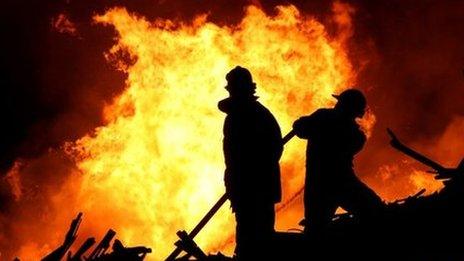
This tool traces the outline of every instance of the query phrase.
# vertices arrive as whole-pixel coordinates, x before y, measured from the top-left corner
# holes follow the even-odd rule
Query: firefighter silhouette
[[[366,140],[365,135],[355,120],[365,114],[366,100],[362,92],[356,89],[347,89],[339,95],[332,95],[338,100],[334,108],[326,108],[320,109],[308,116],[302,117],[293,123],[293,130],[299,138],[308,140],[306,155],[306,171],[304,200],[305,212],[305,231],[314,235],[324,231],[335,213],[336,209],[340,207],[360,218],[374,215],[383,208],[384,204],[378,195],[357,178],[353,169],[353,158],[363,147]]]
[[[223,146],[226,167],[224,179],[227,194],[236,218],[236,244],[235,254],[239,260],[250,260],[257,247],[267,245],[270,241],[274,233],[274,225],[275,219],[274,204],[281,200],[281,190],[279,161],[283,148],[280,128],[276,120],[269,110],[257,101],[255,94],[256,85],[252,79],[251,73],[245,68],[237,66],[226,75],[227,84],[226,88],[230,96],[219,102],[218,106],[220,110],[227,114],[224,124],[223,133],[224,131]]]

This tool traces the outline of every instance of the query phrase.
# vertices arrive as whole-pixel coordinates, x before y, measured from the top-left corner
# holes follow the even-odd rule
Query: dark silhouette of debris
[[[90,255],[89,254],[88,260],[95,260],[99,258],[103,255],[104,255],[110,246],[110,243],[113,238],[116,234],[116,232],[111,229],[109,229],[103,238],[100,242],[95,248]]]
[[[73,256],[71,252],[68,252],[68,261],[79,261],[83,259],[83,255],[96,243],[95,238],[91,237],[86,240],[76,252]]]
[[[44,261],[50,261],[61,260],[65,255],[68,251],[72,244],[73,244],[77,237],[77,231],[82,220],[82,213],[79,213],[76,218],[72,221],[69,229],[65,237],[64,243],[51,253],[42,259]]]
[[[113,244],[112,248],[113,252],[107,254],[103,254],[98,257],[98,258],[92,260],[104,261],[103,260],[113,261],[120,260],[127,260],[131,261],[142,260],[145,258],[148,253],[151,253],[151,249],[146,247],[141,246],[135,247],[124,247],[122,243],[117,239],[116,239]],[[86,259],[89,260],[91,259]]]
[[[133,247],[126,247],[117,239],[115,239],[112,247],[112,251],[108,252],[112,240],[117,233],[110,228],[100,242],[86,258],[85,254],[95,243],[95,239],[92,237],[87,239],[79,248],[74,255],[69,250],[77,237],[77,231],[82,220],[82,213],[79,213],[75,219],[71,223],[70,228],[67,233],[64,241],[62,245],[42,259],[44,261],[58,261],[63,260],[67,252],[67,261],[81,261],[85,260],[102,261],[139,261],[144,259],[148,253],[151,253],[151,249],[143,246]],[[18,258],[14,260],[19,260]]]
[[[188,260],[191,256],[199,260],[203,260],[207,258],[207,255],[203,252],[189,235],[184,231],[180,231],[176,233],[179,237],[181,239],[174,244],[181,249],[186,252],[186,253],[187,254],[180,258],[180,259],[184,260]]]
[[[213,206],[200,221],[188,235],[187,233],[188,239],[193,241],[195,237],[203,228],[215,214],[220,208],[227,200],[227,194],[224,194]],[[181,247],[185,244],[179,243],[175,242],[176,247],[172,253],[164,260],[169,261],[171,261],[176,259],[182,251],[186,251]],[[179,231],[178,230],[177,235],[184,235],[182,234],[187,232],[183,231]]]

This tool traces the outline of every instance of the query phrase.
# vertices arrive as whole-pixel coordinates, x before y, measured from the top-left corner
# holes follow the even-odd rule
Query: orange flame
[[[391,202],[401,198],[405,198],[414,194],[422,189],[426,189],[425,195],[430,194],[443,188],[443,184],[440,180],[435,180],[433,176],[425,171],[418,170],[415,166],[413,166],[411,161],[406,161],[395,164],[381,166],[374,175],[367,177],[368,184],[372,184],[373,189],[378,192],[384,200]]]

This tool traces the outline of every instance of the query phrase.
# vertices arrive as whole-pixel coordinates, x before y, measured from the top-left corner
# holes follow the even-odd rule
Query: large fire
[[[332,102],[330,95],[353,83],[353,73],[343,48],[344,43],[328,37],[322,25],[314,19],[301,15],[295,7],[279,7],[277,16],[270,17],[255,7],[249,7],[243,20],[238,26],[220,27],[207,21],[207,17],[201,15],[190,24],[161,20],[151,23],[119,7],[95,18],[96,22],[114,26],[119,35],[118,43],[108,52],[108,57],[128,73],[127,90],[106,109],[107,126],[98,129],[95,134],[76,141],[76,147],[80,152],[79,169],[84,173],[79,201],[83,202],[82,211],[95,220],[110,219],[122,239],[129,244],[145,244],[154,247],[157,258],[165,257],[172,248],[176,229],[192,227],[223,192],[222,174],[224,168],[221,144],[223,114],[217,110],[217,101],[226,96],[224,74],[239,63],[250,69],[257,84],[259,99],[273,111],[284,132],[290,130],[292,122],[300,116]],[[290,196],[302,186],[304,146],[301,141],[287,146],[282,163],[285,195]],[[198,243],[206,249],[216,248],[233,233],[233,220],[229,210],[225,208],[198,238]],[[117,55],[126,51],[135,62],[128,64]]]
[[[73,174],[63,189],[51,196],[54,207],[64,211],[48,218],[56,231],[42,234],[51,245],[40,246],[26,240],[18,255],[24,260],[37,260],[59,243],[72,214],[66,211],[83,211],[85,216],[80,241],[88,235],[102,235],[109,226],[118,232],[118,238],[130,245],[146,245],[155,249],[149,258],[157,260],[166,257],[173,248],[176,231],[180,229],[190,230],[224,191],[222,179],[224,167],[221,140],[224,115],[217,110],[217,102],[226,96],[224,75],[237,64],[249,68],[257,84],[259,100],[274,113],[284,133],[290,130],[293,120],[310,113],[318,107],[332,105],[331,95],[356,83],[356,77],[347,55],[346,44],[352,34],[350,16],[354,9],[345,4],[334,3],[334,20],[339,27],[338,35],[330,38],[323,25],[313,18],[302,14],[293,6],[278,7],[276,16],[269,16],[255,6],[248,7],[244,18],[238,25],[222,26],[209,22],[207,16],[200,16],[190,23],[167,20],[148,21],[122,8],[115,8],[95,17],[96,23],[114,27],[118,35],[116,43],[106,54],[108,61],[127,74],[127,86],[124,92],[104,109],[106,125],[98,128],[91,134],[65,146],[65,150],[75,161],[79,172]],[[290,209],[287,204],[303,186],[305,142],[294,140],[287,145],[281,162],[284,200],[277,218],[277,230],[295,227],[302,215],[302,205]],[[210,251],[224,251],[234,232],[234,220],[228,207],[224,207],[200,234],[196,240],[203,249]],[[376,120],[372,113],[362,124],[369,131]]]
[[[273,111],[284,131],[289,130],[294,119],[330,102],[330,95],[349,85],[353,79],[350,64],[343,49],[343,43],[329,40],[323,26],[315,20],[299,14],[295,7],[280,7],[275,17],[269,17],[256,7],[249,7],[246,16],[238,26],[220,27],[207,21],[205,16],[198,17],[192,24],[182,24],[171,21],[156,21],[152,23],[130,14],[125,9],[112,9],[104,15],[96,17],[97,22],[114,26],[120,37],[108,55],[128,72],[127,89],[106,111],[108,125],[97,130],[94,135],[79,140],[76,145],[84,154],[78,165],[85,174],[81,188],[82,197],[79,201],[86,203],[82,210],[97,219],[109,217],[115,220],[115,228],[128,244],[144,244],[154,246],[157,258],[166,256],[175,239],[174,231],[180,228],[191,228],[223,192],[222,175],[224,167],[221,148],[221,129],[224,116],[216,108],[217,101],[226,96],[224,76],[235,64],[244,65],[250,69],[258,86],[259,99]],[[296,192],[302,183],[304,144],[296,143],[287,147],[282,166],[291,165],[294,171],[287,167],[283,174],[286,196]],[[215,248],[233,233],[233,220],[229,210],[225,208],[198,238],[198,243],[206,249]],[[128,52],[136,63],[128,65],[118,58],[120,51]],[[98,202],[111,201],[96,212]]]

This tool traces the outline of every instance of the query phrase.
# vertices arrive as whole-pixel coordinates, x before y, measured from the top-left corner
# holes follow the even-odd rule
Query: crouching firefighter
[[[383,210],[384,204],[380,197],[366,185],[358,179],[353,169],[353,158],[363,147],[366,140],[365,135],[356,122],[356,118],[361,118],[365,114],[366,100],[362,92],[356,89],[349,89],[338,95],[332,95],[338,100],[334,108],[319,109],[309,116],[302,117],[294,122],[293,130],[299,138],[308,140],[306,160],[306,172],[304,202],[305,212],[305,231],[313,235],[321,235],[329,224],[337,208],[341,207],[362,220],[377,214]]]

